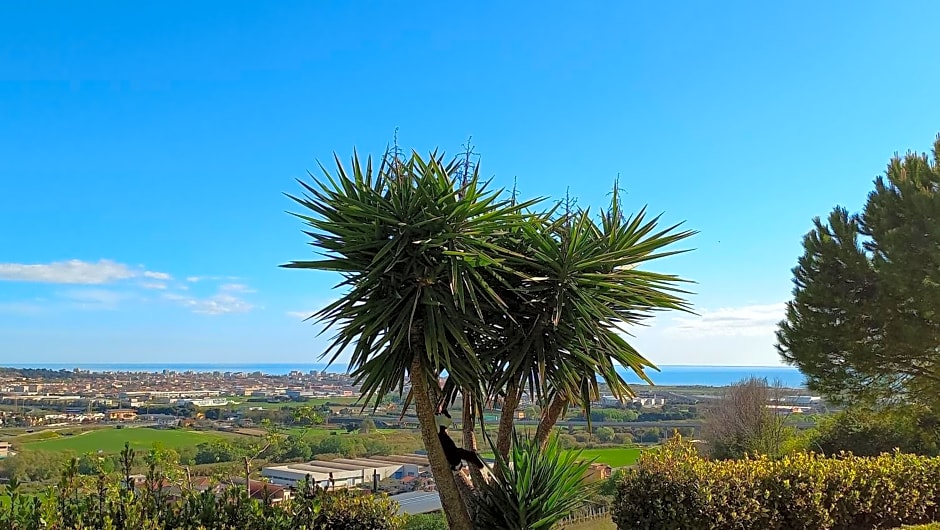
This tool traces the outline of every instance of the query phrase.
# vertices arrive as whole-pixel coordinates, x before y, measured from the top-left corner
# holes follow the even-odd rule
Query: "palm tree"
[[[560,215],[552,215],[561,208],[533,217],[502,245],[515,250],[502,261],[502,269],[515,272],[500,284],[499,296],[508,302],[507,316],[488,320],[499,329],[500,343],[487,351],[487,395],[502,394],[503,406],[497,437],[497,452],[507,458],[512,434],[512,415],[524,391],[544,406],[536,440],[542,445],[568,404],[576,401],[589,411],[591,402],[599,398],[598,375],[616,398],[632,397],[633,391],[616,369],[618,365],[629,368],[649,383],[645,370],[656,366],[639,354],[623,336],[628,329],[661,310],[690,310],[688,305],[680,296],[686,292],[676,288],[683,280],[677,277],[638,269],[646,262],[682,251],[663,250],[695,233],[677,230],[679,224],[657,230],[658,218],[648,219],[644,210],[628,218],[622,214],[618,191],[615,185],[610,208],[596,219],[586,210],[572,211],[566,207]]]
[[[544,413],[534,442],[542,446],[567,404],[577,401],[586,407],[599,395],[598,375],[619,398],[633,394],[616,368],[628,367],[648,381],[645,370],[654,367],[623,338],[626,328],[663,309],[689,310],[675,276],[643,271],[638,267],[651,260],[677,253],[663,249],[693,234],[673,226],[658,230],[658,218],[648,219],[644,211],[628,218],[622,214],[616,188],[610,208],[595,219],[590,212],[557,207],[544,211],[531,210],[538,201],[518,203],[480,184],[478,167],[465,179],[459,159],[446,163],[434,152],[426,160],[414,153],[406,160],[386,154],[377,169],[354,156],[348,171],[337,158],[335,173],[327,171],[311,185],[300,181],[306,193],[293,199],[309,212],[296,215],[310,227],[306,232],[324,259],[290,262],[286,267],[340,272],[343,296],[313,316],[337,331],[324,355],[332,363],[342,351],[351,353],[350,369],[367,402],[393,391],[403,392],[409,381],[431,466],[451,528],[471,529],[468,512],[436,435],[434,411],[461,391],[464,397],[464,444],[473,443],[470,406],[500,397],[504,404],[496,443],[498,456],[506,463],[514,435],[512,415],[524,391],[542,403]],[[449,377],[443,390],[437,382],[443,373]]]
[[[482,271],[497,265],[508,253],[494,244],[494,235],[527,222],[521,213],[535,202],[516,204],[480,183],[478,169],[466,179],[457,179],[459,161],[447,163],[435,152],[425,160],[415,153],[404,161],[393,155],[386,155],[376,171],[370,158],[364,166],[355,154],[348,172],[337,158],[334,175],[323,168],[324,176],[310,185],[300,182],[306,192],[300,197],[290,196],[310,214],[295,214],[308,225],[311,244],[321,252],[323,260],[291,262],[284,267],[339,272],[343,279],[336,287],[346,293],[313,316],[337,331],[324,355],[332,363],[343,350],[351,353],[350,369],[367,402],[410,384],[431,466],[451,528],[469,530],[472,524],[436,435],[434,414],[440,398],[438,378],[444,371],[459,388],[478,388],[483,368],[466,331],[483,327],[483,316],[504,305]]]

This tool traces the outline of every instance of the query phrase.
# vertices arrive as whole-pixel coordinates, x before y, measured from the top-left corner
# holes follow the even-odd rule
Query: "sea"
[[[68,370],[79,369],[100,372],[112,371],[119,372],[161,372],[165,370],[183,372],[189,371],[200,372],[260,372],[271,375],[283,375],[295,370],[307,373],[311,371],[346,372],[346,365],[337,363],[331,366],[319,363],[113,363],[3,363],[5,367],[20,368],[32,368],[56,370]],[[805,386],[805,378],[797,368],[786,366],[703,366],[681,365],[659,365],[660,372],[648,369],[647,373],[657,386],[698,386],[717,387],[726,386],[750,377],[764,378],[771,383],[778,381],[784,386],[790,388],[800,388]],[[617,368],[629,383],[643,383],[631,370]]]

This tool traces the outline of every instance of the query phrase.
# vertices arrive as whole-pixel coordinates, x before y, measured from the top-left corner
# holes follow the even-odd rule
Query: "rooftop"
[[[427,513],[437,511],[442,509],[439,493],[435,491],[433,492],[416,491],[390,496],[390,499],[396,501],[399,505],[399,514],[416,514]]]

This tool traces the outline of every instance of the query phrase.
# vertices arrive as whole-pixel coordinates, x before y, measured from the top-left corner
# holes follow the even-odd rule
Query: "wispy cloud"
[[[297,303],[295,307],[304,307],[307,309],[299,310],[294,310],[286,311],[285,315],[290,318],[304,320],[310,317],[322,309],[336,302],[340,298],[334,297],[329,298],[315,299],[308,299]]]
[[[208,275],[206,276],[190,276],[186,277],[186,281],[191,283],[195,283],[209,281],[233,281],[241,279],[236,276],[228,276]]]
[[[216,294],[203,298],[175,293],[168,293],[164,295],[165,299],[176,302],[192,311],[193,313],[211,315],[217,315],[250,312],[255,306],[244,299],[221,291]]]
[[[252,293],[256,291],[246,285],[238,283],[227,283],[219,286],[219,290],[223,292],[236,293]]]
[[[695,336],[758,336],[770,334],[774,332],[779,321],[783,319],[785,310],[785,303],[780,303],[723,308],[711,310],[699,310],[700,316],[685,316],[673,318],[674,325],[667,330],[672,334]]]
[[[111,283],[136,277],[145,277],[153,279],[170,279],[167,273],[142,270],[111,260],[103,259],[96,262],[90,262],[75,259],[42,264],[0,263],[0,280],[16,282],[97,285]]]
[[[60,297],[70,302],[76,307],[83,309],[96,310],[112,310],[117,309],[121,302],[127,300],[134,298],[133,294],[125,292],[116,291],[105,289],[74,289],[59,293]]]
[[[73,260],[34,264],[22,263],[0,263],[0,280],[4,281],[84,286],[105,286],[109,288],[79,288],[55,292],[50,305],[60,309],[115,309],[130,302],[145,303],[150,300],[145,293],[149,291],[163,291],[162,298],[200,314],[215,315],[249,312],[256,307],[244,297],[256,291],[244,283],[235,283],[240,279],[235,276],[187,276],[184,282],[176,280],[170,273],[150,270],[143,266],[133,266],[107,259],[92,262]],[[37,305],[17,303],[0,306],[0,313],[11,314],[22,314],[38,311]],[[191,285],[198,292],[199,282],[225,282],[213,289],[209,284],[210,293],[204,295],[188,293]]]

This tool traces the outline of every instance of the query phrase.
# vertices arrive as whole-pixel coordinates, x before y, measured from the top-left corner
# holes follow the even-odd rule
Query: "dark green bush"
[[[850,452],[858,456],[873,456],[898,449],[902,452],[931,456],[940,455],[940,416],[930,410],[915,406],[898,406],[886,408],[874,409],[862,407],[853,407],[823,419],[818,426],[809,433],[807,445],[809,449],[827,454],[837,454],[842,451]]]
[[[863,458],[841,453],[836,459],[803,453],[774,460],[764,457],[727,461],[712,461],[701,458],[696,450],[680,439],[675,439],[659,452],[645,454],[635,468],[627,470],[619,485],[613,512],[618,528],[625,530],[732,530],[856,530],[897,527],[903,524],[919,524],[940,519],[940,459],[898,453]]]

